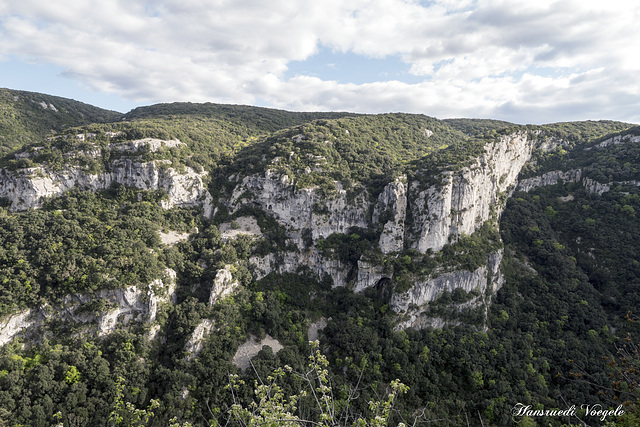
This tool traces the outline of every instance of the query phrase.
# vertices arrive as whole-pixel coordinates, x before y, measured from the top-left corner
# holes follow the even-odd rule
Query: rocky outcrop
[[[356,292],[361,292],[368,288],[376,286],[383,278],[391,279],[392,275],[386,274],[383,266],[370,263],[361,259],[358,262],[358,271],[357,280],[353,290]]]
[[[27,329],[31,327],[34,323],[34,321],[31,310],[24,310],[24,311],[8,316],[0,320],[0,347],[7,343]]]
[[[580,182],[589,193],[601,195],[610,190],[611,184],[601,183],[590,178],[584,177],[581,169],[574,169],[576,170],[562,171],[551,171],[539,176],[524,179],[519,182],[516,189],[518,191],[528,192],[539,187],[555,185],[561,182],[570,182],[575,183]]]
[[[394,294],[391,299],[390,306],[395,312],[402,314],[406,318],[397,326],[400,328],[419,327],[425,318],[424,313],[428,308],[428,304],[436,299],[446,291],[451,293],[459,287],[466,292],[478,291],[479,296],[467,306],[473,304],[482,304],[482,298],[487,294],[492,295],[502,286],[504,279],[499,269],[503,254],[502,249],[496,253],[489,255],[486,265],[480,267],[474,271],[460,270],[433,275],[425,280],[417,280],[409,291],[399,294]],[[424,324],[429,325],[430,320]]]
[[[253,276],[257,281],[272,272],[281,273],[296,273],[300,267],[307,267],[318,279],[327,276],[331,277],[334,286],[344,286],[347,282],[347,277],[350,271],[350,267],[335,259],[328,259],[320,255],[317,249],[312,248],[301,252],[287,252],[276,254],[271,254],[261,257],[251,257],[249,261],[253,269]]]
[[[634,135],[629,134],[625,135],[617,135],[604,141],[603,141],[595,146],[597,148],[603,148],[612,145],[616,145],[626,143],[630,143],[628,142],[635,143],[640,142],[640,135]]]
[[[404,237],[407,203],[407,181],[406,176],[402,176],[386,186],[378,198],[378,201],[374,208],[372,219],[372,223],[377,224],[384,221],[382,233],[379,240],[379,246],[382,252],[386,254],[393,252],[399,252],[403,250],[404,246]]]
[[[186,145],[177,139],[171,140],[166,140],[151,138],[145,138],[143,139],[128,141],[118,144],[112,144],[113,149],[119,151],[134,152],[138,151],[149,152],[156,152],[163,148],[172,148]]]
[[[241,235],[247,236],[251,238],[258,238],[262,237],[262,232],[256,218],[251,216],[245,216],[237,218],[233,221],[220,224],[219,229],[223,241],[231,240]]]
[[[170,160],[160,160],[145,162],[139,161],[134,158],[120,158],[111,162],[107,171],[93,174],[76,165],[58,170],[52,170],[42,166],[14,170],[0,169],[0,196],[11,201],[11,210],[21,210],[40,207],[44,198],[58,196],[75,187],[85,190],[94,191],[104,190],[115,184],[119,184],[146,190],[165,190],[168,196],[167,200],[163,201],[163,207],[203,205],[208,208],[211,203],[211,197],[203,182],[204,173],[198,173],[189,167],[183,166],[180,171],[172,166]],[[151,151],[157,150],[159,146],[175,146],[181,144],[180,141],[141,140],[129,142],[122,150],[145,146]],[[89,153],[90,157],[98,157],[99,151]]]
[[[523,179],[519,181],[516,190],[526,192],[538,187],[545,186],[555,185],[560,182],[579,182],[582,177],[582,170],[576,169],[577,170],[561,171],[551,171],[539,176]]]
[[[456,171],[447,171],[437,175],[440,183],[421,191],[418,181],[410,184],[411,212],[413,219],[413,236],[406,236],[411,238],[410,247],[424,253],[428,250],[439,251],[451,238],[465,234],[470,235],[493,215],[500,216],[505,202],[500,198],[513,186],[522,167],[530,158],[535,142],[530,140],[524,131],[507,136],[503,136],[485,146],[485,152],[472,165]]]
[[[213,306],[217,301],[232,293],[238,286],[238,282],[233,280],[232,272],[236,270],[233,265],[229,264],[217,271],[210,293],[209,302],[209,306]]]
[[[317,341],[319,338],[319,332],[323,330],[328,324],[328,320],[331,320],[331,318],[327,319],[323,317],[317,321],[310,324],[307,331],[308,333],[308,341]]]
[[[503,209],[508,191],[514,187],[521,168],[528,161],[537,142],[530,139],[526,132],[501,137],[486,145],[484,153],[469,166],[459,170],[442,172],[439,177],[442,183],[421,190],[419,182],[408,183],[403,175],[386,186],[371,206],[365,189],[353,200],[347,200],[346,193],[337,182],[337,194],[325,201],[314,188],[297,189],[287,176],[268,170],[264,174],[245,177],[234,189],[229,205],[232,212],[246,202],[259,206],[274,216],[287,230],[290,237],[299,247],[303,246],[302,231],[308,229],[314,242],[335,233],[345,233],[352,227],[378,226],[383,230],[377,244],[383,254],[397,253],[409,248],[425,253],[429,250],[437,252],[454,237],[464,234],[470,235],[490,218],[498,217]],[[330,274],[335,285],[345,285],[350,268],[333,259],[325,259],[313,245],[300,251],[253,257],[250,261],[254,268],[254,277],[259,279],[271,272],[296,272],[301,265],[307,267],[319,277]],[[399,311],[407,311],[405,306],[426,304],[445,289],[487,287],[487,266],[474,272],[451,272],[419,282],[407,293],[395,297],[394,304]],[[379,265],[361,259],[357,266],[357,277],[353,289],[358,292],[378,285],[383,280],[392,280],[392,274]],[[408,227],[406,223],[409,214],[412,218],[412,226]]]
[[[244,178],[240,184],[235,187],[230,202],[231,210],[235,211],[244,203],[250,202],[253,206],[258,206],[273,215],[281,224],[290,229],[300,231],[304,229],[311,229],[313,241],[327,237],[334,233],[345,233],[352,227],[366,227],[368,223],[367,219],[368,197],[364,190],[356,196],[355,200],[348,200],[346,192],[339,183],[336,183],[337,190],[335,195],[329,198],[324,197],[318,193],[316,188],[310,188],[296,189],[287,175],[283,175],[268,169],[263,175],[253,175]]]
[[[185,359],[189,361],[193,360],[201,351],[203,347],[204,341],[209,334],[213,328],[214,324],[213,320],[209,319],[203,319],[198,325],[195,329],[187,343],[185,345],[185,350],[187,354]]]
[[[15,337],[27,333],[37,333],[41,326],[54,322],[59,322],[86,326],[85,332],[92,332],[101,336],[109,334],[119,326],[133,321],[150,324],[154,322],[160,305],[174,300],[176,272],[167,268],[164,280],[156,279],[145,289],[140,289],[134,286],[119,289],[105,290],[94,293],[66,295],[60,303],[46,304],[37,309],[27,310],[12,316],[0,323],[0,345],[7,343]]]

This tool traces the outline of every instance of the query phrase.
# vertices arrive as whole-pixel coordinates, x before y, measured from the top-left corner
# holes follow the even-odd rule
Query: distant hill
[[[457,118],[453,119],[442,120],[447,123],[453,128],[460,131],[469,136],[479,136],[487,133],[493,130],[497,131],[515,126],[513,123],[499,120],[487,119],[478,119]]]
[[[178,103],[168,103],[136,108],[124,115],[124,120],[134,120],[154,118],[166,118],[170,116],[203,116],[232,122],[247,127],[252,127],[258,130],[270,132],[298,125],[320,119],[333,119],[358,116],[358,114],[345,112],[294,112],[282,110],[242,105],[228,105],[209,103],[195,103],[182,102]]]
[[[101,123],[119,120],[123,114],[103,109],[80,102],[65,98],[31,92],[6,89],[0,89],[0,153],[9,151],[30,143],[34,143],[51,134],[72,126],[79,126],[94,123]]]

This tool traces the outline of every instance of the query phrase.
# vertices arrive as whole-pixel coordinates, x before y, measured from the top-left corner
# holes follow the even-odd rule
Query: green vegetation
[[[116,187],[106,192],[97,194],[73,190],[59,198],[48,201],[42,209],[24,213],[10,213],[3,209],[0,215],[0,314],[12,313],[21,308],[38,306],[49,300],[57,301],[65,295],[78,292],[88,292],[134,285],[144,289],[151,281],[162,277],[165,266],[158,252],[161,246],[158,231],[162,229],[186,230],[200,223],[199,211],[183,209],[164,210],[157,204],[165,195],[161,192],[136,191],[123,187]]]
[[[514,125],[508,122],[498,120],[482,119],[446,119],[443,121],[447,123],[452,127],[471,137],[480,137],[494,132],[498,132],[504,129],[512,128]]]
[[[627,414],[612,421],[617,425],[634,425],[638,419],[637,367],[640,332],[636,311],[640,303],[640,187],[638,143],[623,143],[601,148],[595,145],[614,132],[640,133],[622,122],[592,122],[516,127],[500,121],[455,119],[443,121],[421,115],[393,114],[371,116],[336,113],[294,113],[240,106],[167,104],[136,109],[124,117],[103,115],[104,123],[56,122],[56,139],[46,140],[55,111],[38,106],[39,94],[25,94],[16,101],[12,91],[2,104],[34,108],[28,120],[4,108],[11,120],[0,132],[6,139],[32,125],[32,133],[6,147],[3,166],[15,168],[43,164],[54,170],[75,164],[91,172],[107,170],[112,160],[127,156],[145,160],[162,160],[211,172],[210,185],[217,213],[209,220],[196,208],[161,209],[167,194],[118,186],[97,194],[75,189],[35,210],[14,213],[0,207],[0,324],[21,309],[50,314],[65,295],[132,286],[145,289],[169,267],[177,273],[175,301],[159,306],[154,325],[120,321],[116,330],[103,336],[54,319],[44,320],[40,340],[23,343],[16,339],[0,348],[0,425],[124,425],[185,426],[273,424],[408,425],[470,426],[517,425],[511,411],[518,402],[540,410],[599,403],[615,409],[622,401]],[[472,234],[453,239],[439,253],[408,251],[385,255],[377,248],[380,228],[355,228],[314,241],[311,228],[291,232],[273,216],[252,204],[250,192],[236,212],[223,203],[233,187],[247,176],[272,168],[288,176],[296,188],[315,186],[328,198],[335,194],[337,180],[352,196],[365,188],[374,199],[389,181],[403,175],[426,186],[442,168],[460,168],[476,157],[494,137],[516,131],[527,131],[544,141],[565,141],[552,151],[538,153],[526,174],[581,168],[583,176],[611,186],[601,195],[589,193],[581,183],[565,183],[512,195],[500,219],[493,218]],[[448,321],[442,329],[396,330],[399,319],[390,306],[391,295],[406,291],[418,280],[438,273],[479,268],[502,249],[504,283],[496,295],[458,289],[443,292],[425,308],[428,315]],[[346,281],[355,280],[358,260],[380,266],[390,278],[358,295],[307,268],[281,273],[285,256],[315,257],[314,248],[330,263],[338,261],[350,268]],[[264,346],[244,373],[232,362],[238,347],[253,337],[263,339],[268,333],[285,347],[277,353]],[[180,139],[185,146],[124,154],[117,145],[144,138]],[[225,221],[238,230],[243,215],[257,219],[263,237],[223,238],[218,226]],[[222,268],[230,270],[237,285],[231,294],[209,307],[212,284]],[[203,320],[212,326],[197,357],[190,358],[185,346]],[[116,304],[105,297],[75,307],[74,315],[105,313]],[[579,423],[575,418],[539,417],[522,419],[522,423],[558,426]],[[162,245],[159,232],[172,230],[191,234],[173,245]],[[316,348],[309,343],[309,325],[326,321]],[[263,277],[253,266],[257,259],[273,263],[274,271]],[[321,201],[313,209],[319,216],[328,209]],[[579,416],[595,426],[600,421],[581,412]],[[78,141],[76,134],[96,134],[91,140]],[[63,101],[42,97],[60,110]],[[11,155],[17,148],[29,158]],[[487,308],[473,303],[492,300]],[[302,248],[292,243],[301,234]],[[314,400],[313,390],[327,399]],[[151,326],[161,328],[153,339]]]
[[[202,104],[184,103],[172,103],[170,104],[157,104],[152,106],[136,108],[125,115],[124,120],[135,121],[145,119],[172,119],[180,116],[184,117],[189,116],[229,122],[237,126],[250,128],[255,133],[263,133],[272,132],[320,119],[334,119],[351,116],[357,116],[357,114],[342,112],[292,112],[273,109],[239,105],[227,105],[207,103]]]
[[[297,189],[318,186],[321,193],[329,197],[336,193],[336,180],[349,192],[362,185],[369,190],[372,197],[376,197],[387,183],[404,174],[414,175],[419,168],[431,171],[466,160],[482,152],[485,141],[471,138],[442,121],[422,115],[400,114],[382,114],[384,115],[348,117],[332,120],[320,120],[277,132],[267,138],[240,151],[231,164],[213,172],[220,177],[237,176],[237,181],[246,175],[263,172],[268,168],[288,176]],[[213,194],[221,189],[212,187]]]
[[[572,169],[587,165],[594,161],[594,156],[585,149],[616,134],[633,132],[633,125],[628,123],[609,121],[587,121],[581,122],[558,123],[539,126],[527,126],[528,131],[533,132],[539,140],[550,142],[557,147],[551,150],[538,150],[534,151],[532,159],[523,169],[520,176],[528,177],[542,174],[547,171]]]
[[[120,119],[122,114],[112,111],[105,110],[69,99],[36,93],[4,89],[0,89],[0,155],[8,152],[27,144],[38,143],[55,132],[61,131],[68,127],[86,125],[93,123],[112,122]]]

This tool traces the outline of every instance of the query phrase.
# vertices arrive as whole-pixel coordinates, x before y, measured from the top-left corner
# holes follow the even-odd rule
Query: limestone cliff
[[[380,195],[373,211],[372,220],[373,224],[384,223],[379,242],[380,250],[384,253],[401,252],[403,249],[407,203],[407,180],[406,176],[402,176],[386,186]],[[382,218],[386,215],[388,218]],[[387,219],[385,223],[384,219]]]
[[[536,142],[530,139],[526,132],[520,132],[501,137],[485,145],[485,153],[475,160],[473,164],[456,171],[445,171],[438,175],[440,183],[421,191],[418,182],[410,183],[411,214],[414,220],[412,233],[406,236],[409,240],[410,247],[423,253],[429,250],[438,251],[453,238],[463,234],[470,235],[493,215],[498,218],[503,210],[507,190],[515,185],[519,173],[523,166],[530,158]]]
[[[262,175],[254,175],[246,177],[234,189],[229,203],[232,212],[236,210],[244,203],[250,203],[258,206],[275,217],[280,223],[292,230],[310,229],[314,240],[336,233],[346,233],[350,227],[366,227],[368,223],[367,219],[368,197],[366,191],[362,191],[353,201],[347,200],[347,192],[337,182],[337,194],[330,198],[324,198],[313,188],[297,189],[287,176],[269,169]]]
[[[379,229],[378,249],[381,254],[393,257],[409,248],[422,253],[436,253],[449,243],[464,235],[470,235],[489,220],[498,220],[509,192],[516,186],[519,172],[540,143],[527,132],[518,132],[487,143],[481,156],[473,160],[472,164],[463,168],[442,171],[437,178],[442,182],[422,190],[420,181],[402,176],[387,184],[377,198],[372,201],[364,187],[349,201],[340,183],[336,181],[337,193],[331,197],[323,198],[315,188],[297,188],[288,176],[268,169],[265,173],[245,177],[235,187],[228,203],[231,213],[245,204],[256,205],[273,215],[286,230],[291,240],[298,245],[300,250],[251,258],[256,278],[260,278],[271,272],[294,272],[301,266],[309,267],[319,278],[328,273],[337,287],[347,285],[348,276],[355,278],[351,285],[359,292],[393,279],[393,272],[385,271],[384,266],[362,259],[352,268],[338,260],[324,257],[314,244],[334,233],[346,233],[353,227]],[[485,293],[492,294],[500,285],[499,264],[503,254],[499,252],[488,254],[487,264],[473,271],[458,270],[436,271],[425,277],[416,277],[413,286],[407,292],[393,295],[390,305],[394,310],[407,316],[408,320],[401,322],[402,327],[419,326],[426,306],[444,292],[462,288],[466,293],[476,289],[482,296],[482,304],[485,304]],[[302,236],[304,230],[309,230],[313,245],[307,247]],[[407,224],[410,215],[412,224]]]
[[[110,334],[117,326],[135,322],[151,325],[155,322],[157,313],[160,305],[176,301],[174,297],[176,276],[175,270],[167,269],[163,280],[158,279],[148,285],[147,289],[140,289],[133,286],[122,288],[82,294],[69,294],[58,303],[48,303],[36,309],[26,310],[10,316],[0,321],[0,345],[7,343],[17,336],[26,335],[38,340],[41,335],[41,329],[54,324],[68,324],[86,333],[94,333],[100,336]]]
[[[205,187],[208,177],[187,166],[174,165],[170,160],[142,160],[141,153],[153,153],[166,148],[179,148],[182,143],[177,140],[142,139],[111,145],[109,151],[118,154],[101,172],[90,173],[78,165],[55,169],[43,165],[16,170],[0,169],[0,196],[9,199],[12,211],[40,207],[45,197],[55,197],[74,187],[95,191],[117,184],[148,190],[164,189],[168,196],[163,207],[202,205],[207,216],[220,209],[236,220],[220,224],[221,240],[227,243],[244,235],[256,241],[268,238],[268,233],[261,229],[257,219],[242,213],[242,208],[261,209],[286,232],[287,246],[271,253],[253,254],[248,260],[256,281],[271,273],[299,273],[301,266],[318,278],[331,277],[335,286],[351,286],[357,293],[373,287],[390,290],[389,307],[403,317],[398,327],[419,327],[442,322],[430,314],[430,304],[444,294],[459,289],[474,296],[456,309],[485,307],[502,282],[499,267],[503,252],[494,248],[486,254],[486,263],[472,271],[460,266],[430,269],[426,274],[412,276],[411,286],[400,291],[393,290],[394,272],[389,266],[398,258],[434,257],[447,246],[473,234],[486,223],[497,224],[509,194],[516,189],[522,191],[563,181],[580,182],[591,192],[600,194],[608,189],[607,185],[583,177],[583,170],[553,171],[518,182],[518,174],[536,150],[554,150],[562,144],[556,140],[538,140],[538,133],[520,131],[487,140],[479,156],[467,160],[465,164],[441,167],[435,176],[425,176],[428,172],[419,170],[400,175],[375,189],[360,182],[333,182],[335,189],[328,193],[315,186],[299,186],[294,175],[283,172],[274,160],[261,172],[243,176],[240,172],[226,178],[232,187],[214,200]],[[98,334],[107,334],[118,324],[134,319],[153,323],[158,300],[151,291],[125,288],[91,295],[69,295],[59,304],[19,313],[4,321],[0,335],[8,339],[49,319],[97,324]],[[347,260],[322,249],[322,241],[336,234],[347,236],[355,230],[369,230],[375,237],[360,260]],[[210,290],[209,306],[214,305],[239,286],[232,276],[237,266],[231,263],[217,271]],[[77,308],[97,299],[109,306],[99,315],[75,312]],[[200,342],[213,325],[207,324],[198,330],[188,348],[191,355],[197,354]],[[320,167],[300,173],[323,173],[324,156],[312,156]],[[614,138],[599,144],[598,148],[631,140]],[[103,152],[86,148],[83,155],[97,158]],[[15,155],[27,159],[34,155],[26,152]],[[91,134],[83,134],[83,140],[92,140]]]
[[[456,289],[461,289],[468,294],[474,292],[478,295],[463,305],[457,305],[459,309],[475,306],[487,306],[492,295],[501,287],[504,280],[500,271],[500,264],[504,253],[500,249],[497,253],[489,255],[486,265],[480,267],[474,271],[460,270],[438,274],[434,274],[430,277],[417,281],[409,291],[393,295],[390,302],[391,308],[405,318],[399,323],[398,328],[417,327],[428,325],[435,320],[429,316],[429,303],[435,300],[445,292],[453,293]]]
[[[168,160],[142,161],[134,156],[117,158],[109,163],[106,171],[92,173],[79,166],[69,164],[62,168],[53,168],[43,165],[15,170],[0,169],[0,196],[11,201],[11,210],[22,210],[41,207],[44,198],[58,196],[75,187],[85,190],[96,191],[109,189],[114,183],[146,190],[165,190],[168,196],[167,200],[163,201],[163,207],[183,206],[210,205],[210,196],[202,180],[207,174],[195,172],[191,167],[183,166],[179,170]],[[175,147],[181,143],[175,140],[169,141],[146,139],[133,141],[123,144],[115,144],[109,147],[111,151],[135,154],[142,151],[155,152],[162,146]],[[97,158],[102,154],[98,148],[84,152],[90,157]],[[29,157],[32,153],[16,153],[17,158]],[[205,214],[210,215],[208,210]]]

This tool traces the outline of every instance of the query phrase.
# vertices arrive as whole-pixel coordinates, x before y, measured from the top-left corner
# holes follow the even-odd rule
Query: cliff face
[[[229,203],[232,213],[245,203],[250,203],[273,215],[282,225],[293,231],[311,230],[313,240],[327,237],[334,233],[346,233],[350,227],[364,227],[368,225],[367,219],[368,197],[366,191],[361,192],[353,201],[348,201],[346,192],[338,182],[337,194],[329,199],[325,199],[313,188],[296,189],[287,175],[281,175],[274,171],[268,170],[262,175],[253,175],[244,178],[240,184],[235,187]]]
[[[380,291],[391,289],[388,306],[402,317],[397,327],[419,327],[442,324],[430,309],[430,304],[445,294],[460,290],[471,297],[462,304],[452,305],[457,310],[487,307],[492,295],[503,283],[499,268],[503,252],[494,248],[485,254],[484,264],[471,270],[458,266],[434,269],[413,276],[409,287],[397,292],[391,285],[398,276],[389,266],[400,257],[412,260],[427,257],[435,258],[443,248],[473,234],[486,223],[497,224],[509,195],[515,189],[524,191],[561,181],[580,182],[591,192],[600,194],[608,189],[607,185],[584,177],[583,170],[553,171],[518,182],[518,175],[535,150],[555,150],[558,141],[539,141],[535,133],[520,131],[487,141],[480,155],[459,166],[448,167],[425,180],[424,170],[411,175],[401,175],[384,186],[377,196],[372,196],[372,189],[361,183],[350,183],[348,192],[338,180],[329,196],[318,187],[299,187],[290,175],[278,171],[275,162],[262,173],[227,178],[235,184],[231,190],[214,201],[205,186],[206,173],[197,173],[191,167],[174,165],[170,160],[142,160],[139,155],[182,146],[181,141],[146,139],[111,145],[110,151],[117,154],[101,172],[91,174],[79,166],[51,169],[44,166],[15,170],[0,169],[0,196],[9,199],[12,211],[40,207],[44,198],[57,196],[74,187],[94,191],[102,190],[117,184],[148,190],[164,189],[168,196],[162,207],[201,205],[207,218],[222,207],[231,215],[237,215],[245,205],[262,210],[286,232],[287,248],[249,258],[253,278],[258,280],[271,273],[298,273],[303,266],[318,278],[331,277],[335,286],[351,286],[357,293],[375,287]],[[59,306],[17,314],[3,323],[1,335],[7,338],[52,316],[76,322],[94,321],[99,334],[108,333],[121,319],[130,318],[153,322],[156,310],[143,301],[144,292],[132,288],[92,296],[71,295]],[[349,236],[358,229],[371,231],[375,236],[359,260],[347,260],[322,248],[324,241],[334,235]],[[257,240],[269,238],[253,216],[242,216],[235,229],[228,222],[220,226],[222,240],[228,242],[243,234]],[[210,292],[209,305],[213,305],[240,286],[234,277],[236,266],[229,264],[218,271]],[[98,320],[79,317],[70,309],[99,297],[117,308],[103,313]],[[634,138],[613,138],[600,144],[596,148],[622,143]],[[99,158],[102,152],[98,148],[84,152],[87,157]],[[200,338],[195,336],[191,353],[196,354]],[[29,158],[33,154],[19,153],[17,157]]]
[[[507,136],[501,137],[485,146],[485,153],[470,166],[457,171],[442,172],[438,177],[442,183],[420,191],[418,183],[411,184],[412,214],[414,221],[414,235],[408,235],[410,247],[423,253],[429,250],[438,251],[453,238],[463,234],[470,235],[494,214],[498,218],[503,210],[507,190],[515,185],[520,169],[530,158],[535,142],[530,140],[526,133],[522,132]]]
[[[439,274],[435,274],[429,278],[416,282],[409,291],[393,295],[390,302],[391,308],[404,317],[397,327],[402,328],[412,327],[417,328],[430,325],[437,320],[429,315],[428,304],[435,300],[445,292],[453,293],[456,289],[460,289],[467,293],[474,293],[478,295],[463,304],[453,305],[458,309],[473,307],[487,307],[491,297],[501,286],[504,280],[500,271],[500,265],[503,255],[502,250],[488,256],[487,264],[473,271],[461,270]]]
[[[314,244],[298,251],[252,258],[255,276],[260,278],[271,272],[295,272],[300,266],[309,267],[319,278],[327,274],[333,278],[334,286],[350,285],[359,292],[393,279],[393,272],[385,272],[383,266],[363,259],[354,266],[345,265],[341,260],[324,257],[317,247],[318,241],[336,233],[347,233],[353,227],[381,230],[376,246],[382,255],[394,257],[406,250],[415,250],[422,254],[438,252],[447,244],[464,235],[470,235],[489,220],[497,220],[502,212],[509,191],[515,187],[520,169],[529,160],[537,142],[524,132],[501,137],[485,146],[484,153],[469,166],[457,170],[443,171],[436,177],[442,182],[422,190],[420,182],[408,180],[404,175],[387,184],[377,198],[372,202],[366,189],[362,188],[349,198],[338,181],[336,194],[329,198],[322,198],[317,188],[297,189],[287,176],[268,169],[265,173],[245,177],[234,189],[228,203],[229,209],[232,213],[245,204],[257,206],[272,214],[287,231],[289,238],[300,248],[306,247],[302,234],[308,229]],[[439,297],[445,290],[449,292],[461,287],[465,292],[477,291],[484,297],[476,298],[475,305],[486,304],[485,292],[490,288],[489,295],[501,285],[499,267],[502,252],[488,254],[486,265],[473,271],[462,270],[435,272],[415,282],[409,291],[393,295],[390,305],[393,310],[409,317],[400,327],[421,326],[420,317],[428,303]],[[351,283],[347,281],[349,277],[355,278]]]
[[[184,166],[180,172],[173,167],[170,160],[142,161],[132,158],[118,158],[109,163],[107,172],[90,173],[80,167],[72,166],[54,170],[41,166],[10,171],[6,169],[0,169],[0,196],[8,199],[11,203],[10,209],[15,211],[41,207],[44,198],[58,196],[72,188],[77,187],[84,190],[97,191],[108,189],[114,184],[118,184],[145,190],[165,190],[168,196],[167,200],[163,201],[164,207],[205,205],[209,206],[210,196],[203,182],[204,174],[195,172],[192,168]],[[147,139],[112,146],[113,151],[136,153],[144,148],[149,152],[155,152],[161,146],[172,147],[178,145],[179,141],[167,141]],[[84,153],[97,160],[101,154],[99,149]],[[19,157],[29,157],[28,153],[22,153]]]
[[[404,244],[405,224],[407,212],[407,180],[405,175],[393,182],[388,184],[378,198],[378,200],[374,207],[372,218],[373,224],[383,224],[383,229],[379,241],[380,250],[385,254],[402,251]],[[390,213],[390,218],[385,222],[382,220],[382,216]]]
[[[36,309],[26,310],[8,317],[0,322],[0,345],[4,345],[15,337],[25,335],[37,341],[46,333],[43,329],[53,324],[68,325],[81,329],[82,333],[96,334],[100,336],[110,334],[117,326],[133,322],[144,323],[151,327],[150,337],[153,338],[157,332],[154,326],[159,307],[163,304],[175,302],[175,290],[176,272],[170,269],[166,269],[163,280],[158,279],[149,284],[147,289],[140,289],[133,286],[117,289],[101,291],[94,293],[68,295],[59,302],[46,304]]]

